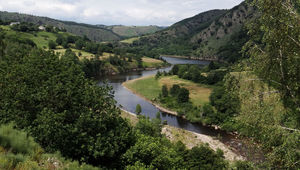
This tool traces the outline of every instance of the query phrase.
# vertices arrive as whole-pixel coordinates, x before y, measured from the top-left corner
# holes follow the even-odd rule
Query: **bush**
[[[53,40],[50,40],[48,43],[49,50],[50,49],[55,49],[57,45]]]
[[[39,144],[35,143],[33,138],[28,136],[29,135],[25,132],[14,129],[12,124],[8,124],[10,125],[1,125],[0,128],[0,146],[1,146],[7,150],[11,150],[13,153],[32,154],[39,148]]]
[[[140,114],[142,111],[141,105],[139,104],[137,104],[136,107],[135,112],[138,114]]]

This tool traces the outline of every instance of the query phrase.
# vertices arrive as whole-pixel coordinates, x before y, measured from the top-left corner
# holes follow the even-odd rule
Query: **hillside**
[[[121,39],[145,35],[154,33],[163,29],[163,27],[155,26],[127,26],[117,25],[113,26],[97,25],[92,25],[67,21],[62,21],[46,17],[42,17],[24,14],[5,12],[0,12],[0,20],[6,21],[23,22],[31,23],[39,25],[49,25],[63,29],[66,29],[66,31],[74,34],[80,36],[87,36],[90,40],[97,41],[116,41]]]
[[[239,5],[229,10],[213,10],[199,14],[195,16],[179,22],[166,29],[151,35],[142,37],[139,41],[134,42],[133,46],[140,50],[146,48],[152,52],[160,55],[164,54],[173,55],[192,56],[207,59],[215,59],[236,60],[228,57],[227,54],[230,50],[230,54],[239,52],[244,43],[247,39],[247,35],[243,29],[244,24],[252,18],[253,14],[253,8],[248,7],[248,5],[244,2]]]
[[[53,19],[46,17],[41,17],[30,15],[16,13],[4,12],[0,12],[0,19],[4,21],[14,21],[31,23],[39,25],[49,25],[63,29],[66,29],[66,31],[74,34],[79,36],[83,36],[86,35],[90,40],[97,41],[109,41],[120,40],[121,38],[120,36],[108,29],[103,28],[92,25],[86,24],[82,24],[73,22],[63,21]]]
[[[114,26],[104,26],[104,28],[106,28],[112,31],[120,36],[125,37],[133,37],[140,36],[148,34],[152,34],[165,28],[157,26],[152,25],[148,26],[130,26],[116,25]]]

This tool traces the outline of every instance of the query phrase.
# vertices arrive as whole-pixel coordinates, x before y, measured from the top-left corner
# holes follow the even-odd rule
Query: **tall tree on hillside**
[[[250,29],[251,40],[246,44],[245,49],[247,49],[254,63],[254,69],[258,74],[261,77],[270,83],[274,87],[280,91],[285,106],[290,109],[290,115],[285,119],[292,119],[294,126],[300,127],[300,51],[300,19],[299,10],[300,0],[253,0],[252,4],[258,8],[260,13],[258,19],[256,20],[256,24],[251,24]],[[297,120],[295,122],[295,116]]]

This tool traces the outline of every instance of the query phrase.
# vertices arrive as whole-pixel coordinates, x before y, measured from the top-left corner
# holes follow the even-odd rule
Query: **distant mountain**
[[[154,26],[120,26],[122,25],[116,26],[94,25],[79,23],[67,21],[62,21],[46,17],[42,17],[24,14],[15,13],[7,12],[0,12],[0,19],[4,21],[8,21],[27,22],[36,24],[41,25],[51,25],[59,28],[63,28],[67,30],[67,31],[76,35],[82,36],[86,35],[90,39],[94,41],[117,41],[122,39],[131,37],[144,35],[156,32],[163,29],[162,27]]]
[[[229,54],[231,55],[231,51],[237,53],[247,38],[246,32],[243,29],[245,23],[252,18],[254,14],[254,10],[245,3],[244,2],[239,5],[229,10],[213,10],[199,14],[193,17],[181,21],[164,30],[155,33],[151,35],[142,37],[137,41],[133,43],[133,47],[141,48],[145,51],[150,50],[152,54],[155,53],[173,55],[180,55],[211,59],[225,59],[230,58],[233,56],[223,56]],[[232,61],[236,59],[228,59]]]
[[[111,30],[118,35],[126,38],[140,36],[154,33],[163,29],[164,29],[164,27],[154,26],[155,25],[145,26],[127,26],[119,25],[116,25],[112,26],[101,26],[104,28]]]

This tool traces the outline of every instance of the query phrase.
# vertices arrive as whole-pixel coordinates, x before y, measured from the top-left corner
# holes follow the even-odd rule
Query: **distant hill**
[[[117,34],[108,29],[98,27],[93,25],[77,23],[74,22],[62,21],[45,17],[40,17],[31,15],[15,13],[5,12],[0,12],[0,19],[4,21],[11,21],[26,22],[33,23],[39,25],[51,25],[57,27],[66,29],[67,31],[76,35],[83,36],[85,35],[90,39],[94,41],[110,41],[119,40],[122,38]]]
[[[52,26],[66,29],[68,33],[69,32],[79,36],[83,36],[85,35],[90,39],[94,41],[117,41],[122,39],[127,38],[149,34],[163,29],[162,27],[154,26],[114,26],[96,25],[92,25],[86,24],[67,21],[62,21],[46,17],[42,17],[24,14],[15,13],[7,12],[0,12],[0,19],[4,21],[10,21],[27,22],[36,24],[41,25],[52,25]]]
[[[127,38],[131,37],[135,37],[145,35],[154,33],[163,29],[164,29],[164,27],[154,26],[155,25],[145,26],[127,26],[119,25],[116,25],[112,26],[101,26],[107,29],[112,30],[112,31],[120,36]]]
[[[245,23],[253,17],[254,10],[245,3],[244,2],[239,5],[229,10],[213,10],[199,14],[193,17],[181,21],[164,30],[160,31],[148,36],[143,36],[137,41],[133,42],[133,46],[137,47],[137,49],[141,48],[145,51],[149,50],[153,53],[160,54],[177,55],[190,56],[211,59],[225,59],[233,57],[226,54],[232,55],[233,52],[237,53],[247,38],[247,36],[243,28]],[[236,59],[228,59],[232,61]]]

